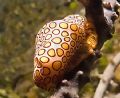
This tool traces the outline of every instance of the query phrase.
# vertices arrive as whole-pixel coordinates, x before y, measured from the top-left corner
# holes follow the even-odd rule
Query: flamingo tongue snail
[[[64,19],[52,21],[44,25],[43,28],[41,28],[36,37],[35,47],[36,45],[34,60],[34,69],[33,78],[36,85],[41,88],[45,89],[49,91],[55,89],[58,84],[60,83],[63,78],[65,73],[70,71],[73,69],[82,61],[87,57],[92,54],[94,54],[94,50],[92,49],[95,49],[97,44],[97,36],[96,31],[94,25],[85,18],[85,17],[77,15],[70,15],[64,18]]]

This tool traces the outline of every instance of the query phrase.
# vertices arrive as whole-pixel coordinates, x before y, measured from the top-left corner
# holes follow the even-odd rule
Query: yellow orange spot
[[[82,39],[81,35],[80,37],[79,35],[78,40],[81,41]]]
[[[55,71],[56,71],[60,70],[62,66],[62,62],[60,61],[56,61],[54,62],[53,62],[52,66]]]
[[[78,32],[80,35],[83,31],[84,33],[83,29],[79,28]]]
[[[45,49],[40,49],[39,51],[39,55],[43,55],[45,53]]]
[[[55,31],[54,29],[52,33],[56,35],[60,33],[61,32],[57,29],[55,29]]]
[[[86,23],[85,27],[86,25],[85,29],[88,29],[92,26],[89,22],[87,23]]]
[[[45,39],[47,40],[51,38],[53,36],[50,34],[48,34]]]
[[[41,72],[42,75],[49,75],[50,73],[50,69],[47,67],[43,67],[42,71]]]
[[[66,56],[70,57],[68,56],[70,56],[70,52],[68,50],[66,53]]]
[[[62,59],[62,62],[65,63],[67,62],[67,59],[65,55]]]
[[[69,37],[65,37],[64,39],[67,43],[68,41],[69,43],[70,39]]]
[[[40,74],[39,70],[36,70],[35,73],[36,75],[34,76],[39,77],[40,75]]]
[[[88,52],[91,54],[94,54],[94,50],[91,48],[89,50],[88,48]]]
[[[72,49],[71,47],[70,52],[73,53],[73,48]]]
[[[54,49],[50,49],[49,51],[48,49],[48,54],[49,56],[54,57],[55,55],[55,50]]]
[[[62,41],[61,38],[57,37],[53,39],[52,38],[52,42],[55,42],[53,43],[58,44]]]
[[[45,63],[49,62],[49,58],[44,56],[40,58],[41,62]]]
[[[60,27],[64,29],[67,29],[68,28],[68,24],[64,22],[62,22],[61,24],[60,22]]]
[[[55,22],[51,22],[49,26],[52,28],[55,28],[56,27],[56,23]]]
[[[80,48],[79,47],[80,42],[78,40],[76,43],[76,48]]]
[[[80,20],[84,17],[77,16],[76,18]]]
[[[43,47],[46,43],[46,41],[41,41],[40,45],[41,44]]]
[[[66,43],[62,43],[61,47],[66,50],[70,49],[69,48],[69,45]]]
[[[63,37],[65,37],[69,35],[67,31],[64,31],[61,33]]]
[[[77,39],[77,34],[76,33],[72,33],[71,36],[72,39],[75,40]]]
[[[46,48],[50,47],[51,43],[49,42],[45,42],[45,43],[44,47]]]
[[[50,30],[51,29],[47,28],[44,30],[44,33],[48,33]]]
[[[45,28],[47,25],[46,24],[42,27]]]
[[[57,50],[56,49],[57,55],[61,57],[64,53],[64,51],[60,48],[59,48]]]
[[[88,44],[91,45],[92,48],[96,48],[95,47],[97,43],[97,41],[95,37],[95,36],[90,36],[87,41]]]
[[[34,80],[37,81],[42,81],[43,78],[42,77],[39,70],[35,70],[35,73],[33,75]]]
[[[70,26],[71,30],[76,31],[78,28],[76,24],[71,24]]]
[[[75,42],[74,41],[70,41],[72,42],[70,43],[73,48],[75,46]]]

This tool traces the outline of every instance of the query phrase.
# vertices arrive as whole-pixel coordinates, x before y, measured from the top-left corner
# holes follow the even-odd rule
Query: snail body
[[[94,25],[85,18],[85,17],[77,15],[70,15],[64,18],[64,19],[52,21],[44,25],[43,28],[41,28],[36,37],[35,46],[34,66],[34,70],[33,77],[34,80],[36,85],[41,88],[48,90],[51,90],[55,88],[60,83],[63,78],[65,73],[70,71],[75,68],[78,64],[90,55],[94,53],[94,50],[92,49],[95,49],[97,44],[97,36],[96,31]]]

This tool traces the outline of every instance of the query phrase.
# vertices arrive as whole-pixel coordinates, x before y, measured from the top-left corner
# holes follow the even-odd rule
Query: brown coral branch
[[[102,98],[107,88],[109,83],[110,83],[111,79],[113,78],[115,69],[117,66],[118,65],[120,64],[120,53],[118,53],[114,58],[110,64],[108,65],[103,74],[98,86],[95,93],[94,98]]]

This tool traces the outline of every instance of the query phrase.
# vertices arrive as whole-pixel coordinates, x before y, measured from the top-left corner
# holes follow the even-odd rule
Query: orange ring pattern
[[[35,46],[36,46],[35,49],[34,66],[34,70],[33,77],[34,80],[36,85],[44,89],[49,90],[54,90],[59,83],[60,83],[63,78],[66,71],[69,71],[73,69],[81,62],[85,55],[86,55],[86,57],[90,54],[89,50],[93,49],[96,47],[97,41],[97,35],[94,26],[93,27],[92,23],[88,22],[85,17],[82,17],[78,15],[69,15],[63,19],[50,22],[44,25],[43,27],[38,33],[36,37]]]

